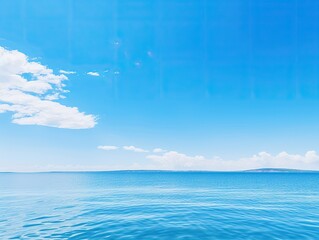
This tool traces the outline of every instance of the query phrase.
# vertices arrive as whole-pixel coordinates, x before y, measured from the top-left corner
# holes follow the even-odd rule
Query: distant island
[[[306,170],[294,169],[278,168],[260,168],[258,169],[245,170],[242,172],[257,172],[255,173],[260,172],[319,172],[315,170]]]

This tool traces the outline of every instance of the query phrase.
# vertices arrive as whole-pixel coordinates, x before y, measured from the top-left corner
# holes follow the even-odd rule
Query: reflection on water
[[[262,239],[319,239],[319,174],[313,173],[247,173],[163,172],[110,172],[108,173],[74,173],[0,174],[0,239],[148,239],[251,239],[255,240]]]

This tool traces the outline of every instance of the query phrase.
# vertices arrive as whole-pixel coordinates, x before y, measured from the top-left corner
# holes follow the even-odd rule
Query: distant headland
[[[242,172],[257,172],[255,173],[262,172],[319,172],[315,170],[305,170],[295,169],[279,168],[260,168],[258,169],[245,170]]]

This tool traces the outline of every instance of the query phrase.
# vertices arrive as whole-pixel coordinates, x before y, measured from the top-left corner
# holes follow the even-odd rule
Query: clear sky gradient
[[[25,105],[11,102],[0,98],[0,104],[7,104],[0,115],[0,171],[94,170],[126,169],[231,170],[260,167],[286,167],[310,169],[319,169],[318,145],[319,135],[319,2],[311,0],[211,0],[42,0],[0,0],[0,45],[4,50],[2,66],[0,61],[0,82],[6,83],[9,76],[6,72],[8,57],[13,49],[28,56],[28,62],[37,62],[53,71],[56,77],[63,73],[68,80],[64,80],[65,98],[53,99],[45,103],[59,102],[60,106],[77,107],[78,111],[63,123],[60,115],[57,123],[50,121],[43,123],[21,121],[16,123],[14,114]],[[74,120],[79,129],[73,129],[70,118]],[[9,85],[1,85],[5,94]],[[19,75],[30,81],[23,72]],[[82,123],[76,122],[81,117]],[[49,109],[41,109],[47,113]]]

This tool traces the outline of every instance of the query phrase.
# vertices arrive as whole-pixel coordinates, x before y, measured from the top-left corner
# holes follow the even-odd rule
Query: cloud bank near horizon
[[[319,169],[319,156],[316,151],[307,151],[304,155],[294,154],[290,154],[286,152],[281,152],[275,155],[265,152],[261,152],[250,157],[246,157],[235,160],[226,160],[216,156],[211,158],[207,158],[201,155],[191,156],[174,151],[170,151],[159,155],[147,155],[146,158],[150,160],[155,168],[166,170],[207,170],[218,171],[241,170],[264,168],[282,168],[297,169],[312,170]]]
[[[93,128],[97,124],[95,116],[79,111],[77,107],[69,107],[61,104],[55,101],[66,97],[63,95],[69,91],[63,89],[65,86],[64,81],[69,79],[63,74],[57,75],[52,72],[54,71],[37,62],[32,61],[24,54],[16,50],[10,50],[0,47],[0,113],[12,112],[12,122],[16,124],[25,125],[38,125],[58,128],[77,129]]]
[[[290,154],[284,151],[274,155],[264,151],[249,157],[243,157],[236,160],[230,160],[224,159],[218,156],[214,156],[210,158],[200,155],[191,156],[186,154],[175,151],[169,151],[158,148],[154,148],[152,151],[132,146],[124,146],[122,149],[127,151],[131,151],[144,154],[145,159],[150,161],[146,164],[140,164],[139,162],[135,162],[133,166],[127,166],[127,169],[154,170],[197,170],[220,171],[229,171],[244,170],[264,168],[285,168],[294,169],[315,170],[319,170],[319,154],[315,151],[307,151],[304,155],[296,154]],[[122,148],[116,146],[98,146],[98,149],[110,151],[111,150],[116,150]]]

